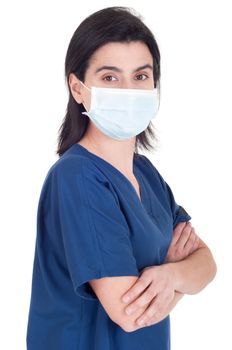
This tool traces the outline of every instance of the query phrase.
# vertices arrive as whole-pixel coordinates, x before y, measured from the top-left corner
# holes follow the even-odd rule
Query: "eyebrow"
[[[115,66],[109,66],[105,65],[103,66],[98,68],[95,72],[95,74],[103,70],[110,70],[121,73],[124,71],[119,68]],[[146,64],[144,65],[139,67],[134,70],[133,69],[133,73],[134,73],[141,70],[148,68],[152,70],[153,70],[153,68],[150,64]]]

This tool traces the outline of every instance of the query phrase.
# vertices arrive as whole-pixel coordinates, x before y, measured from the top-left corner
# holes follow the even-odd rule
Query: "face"
[[[153,66],[153,58],[146,44],[142,42],[138,41],[137,42],[123,43],[108,43],[95,51],[90,60],[88,69],[86,71],[84,84],[89,88],[93,86],[97,87],[112,88],[146,89],[154,89]],[[75,75],[71,73],[69,77],[69,83],[71,90],[73,96],[78,103],[84,103],[85,106],[89,111],[91,98],[91,92],[82,85]]]

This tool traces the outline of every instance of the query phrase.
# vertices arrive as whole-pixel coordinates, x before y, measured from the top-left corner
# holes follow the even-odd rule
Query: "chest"
[[[127,196],[122,196],[120,204],[128,226],[128,235],[129,233],[134,255],[139,269],[140,270],[147,266],[158,265],[162,264],[165,258],[169,246],[171,242],[173,231],[173,219],[172,214],[168,200],[157,195],[149,186],[145,186],[140,181],[141,201],[139,199],[137,191],[128,191]]]

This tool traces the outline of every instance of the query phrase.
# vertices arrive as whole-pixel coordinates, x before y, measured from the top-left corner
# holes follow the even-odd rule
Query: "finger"
[[[161,308],[157,310],[157,311],[152,318],[149,319],[145,324],[145,326],[148,326],[153,325],[159,322],[165,317],[167,316],[166,309],[167,311],[167,305],[166,305]]]
[[[154,317],[155,313],[157,312],[157,308],[155,304],[155,300],[157,297],[153,300],[152,300],[145,312],[138,318],[135,322],[137,326],[143,326],[148,322],[149,322],[152,317]]]
[[[133,314],[136,310],[144,306],[149,304],[156,296],[157,292],[154,289],[154,287],[150,287],[138,298],[125,309],[125,312],[129,315]]]
[[[196,236],[195,241],[192,248],[190,253],[192,253],[196,250],[198,249],[199,245],[200,239],[198,235],[194,235]]]
[[[170,246],[171,246],[175,245],[178,240],[180,237],[183,230],[187,223],[186,222],[182,222],[180,223],[179,223],[176,227],[173,232],[173,236]]]
[[[196,233],[196,238],[193,249],[194,249],[194,250],[198,248],[200,240],[200,238]]]
[[[181,235],[178,240],[176,244],[176,246],[177,244],[180,250],[183,249],[190,236],[192,227],[190,222],[188,222],[184,228]]]
[[[185,245],[183,250],[184,250],[185,253],[189,254],[189,253],[192,249],[193,247],[197,236],[196,236],[194,228],[192,228],[189,238]]]
[[[133,286],[122,296],[122,300],[124,303],[128,303],[134,300],[135,299],[148,287],[151,282],[150,277],[149,279],[148,275],[143,274],[145,275],[141,275]]]
[[[166,312],[166,308],[161,309],[163,310],[158,310],[156,314],[148,321],[145,324],[146,328],[148,326],[150,326],[162,321],[165,317],[167,317],[168,314]]]
[[[172,293],[168,292],[159,293],[156,297],[152,299],[149,305],[143,314],[136,320],[136,324],[138,325],[142,325],[150,321],[157,313],[162,312],[162,311],[173,299],[175,294],[174,291]]]

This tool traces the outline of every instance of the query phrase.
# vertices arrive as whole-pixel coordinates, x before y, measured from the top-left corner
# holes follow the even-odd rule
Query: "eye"
[[[111,78],[115,78],[113,79],[118,80],[116,78],[110,75],[106,76],[102,79],[104,80],[109,81],[115,81]]]
[[[144,74],[140,74],[135,77],[139,79],[136,80],[145,80],[150,77],[147,76],[149,75]],[[146,78],[143,78],[144,77]]]

